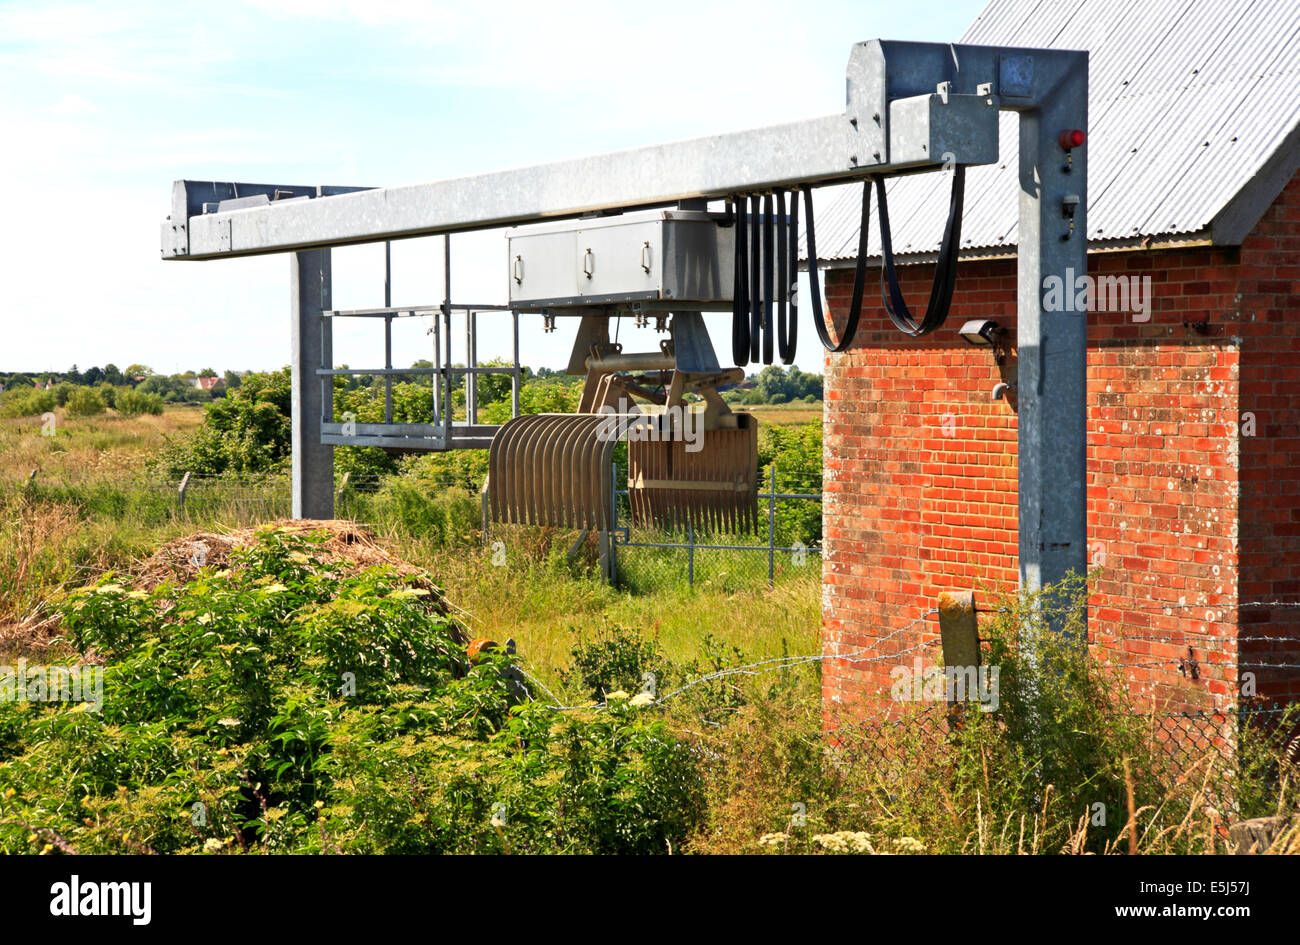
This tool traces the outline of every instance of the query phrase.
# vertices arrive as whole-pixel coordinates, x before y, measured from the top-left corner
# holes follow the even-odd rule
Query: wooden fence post
[[[938,612],[946,682],[952,686],[948,693],[950,723],[960,725],[964,708],[961,703],[975,701],[980,697],[979,684],[980,655],[977,620],[973,591],[944,592],[939,595]],[[961,699],[957,699],[956,690],[959,679],[963,681]]]

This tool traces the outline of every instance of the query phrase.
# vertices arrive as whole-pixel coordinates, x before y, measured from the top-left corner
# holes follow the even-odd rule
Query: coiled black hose
[[[783,364],[789,365],[794,362],[797,339],[797,289],[798,257],[798,205],[797,192],[792,193],[791,216],[787,226],[786,213],[786,199],[784,191],[776,191],[776,214],[779,221],[776,236],[777,245],[776,252],[778,271],[777,329],[776,333],[777,351]]]
[[[761,354],[762,315],[760,262],[761,262],[760,198],[757,193],[750,197],[750,218],[749,222],[750,244],[749,272],[750,276],[749,300],[750,308],[750,361],[759,361]]]
[[[735,233],[733,295],[732,350],[733,360],[736,366],[743,367],[749,365],[750,345],[747,289],[748,283],[747,243],[748,237],[746,226],[745,197],[738,195],[734,201],[734,219]]]
[[[889,317],[900,330],[912,337],[927,335],[942,326],[948,315],[955,286],[964,196],[964,164],[954,168],[949,210],[926,311],[920,323],[916,322],[907,307],[896,275],[884,182],[878,177],[876,181],[882,240],[882,298]],[[855,303],[857,288],[855,279]]]
[[[771,365],[773,361],[776,327],[773,310],[775,295],[774,291],[775,271],[775,236],[774,199],[772,193],[767,193],[763,199],[762,231],[763,271],[762,325],[763,329],[762,350],[762,360],[765,365]]]
[[[956,277],[964,196],[964,165],[958,165],[954,170],[949,209],[925,315],[918,323],[907,308],[896,273],[884,178],[874,178],[879,207],[882,248],[882,297],[886,311],[894,325],[910,337],[918,337],[931,333],[943,325],[950,310]],[[855,263],[853,292],[844,330],[838,342],[832,341],[826,326],[818,279],[813,206],[810,189],[804,192],[805,201],[810,288],[814,324],[824,348],[832,352],[841,352],[847,349],[856,333],[861,313],[868,245],[869,210],[872,181],[868,178],[864,183],[857,259]]]
[[[854,283],[849,312],[840,340],[836,343],[831,339],[826,325],[818,279],[814,216],[811,189],[804,190],[810,289],[814,326],[825,349],[831,352],[841,352],[847,349],[855,336],[861,314],[868,243],[871,179],[864,180],[858,251],[854,272]]]

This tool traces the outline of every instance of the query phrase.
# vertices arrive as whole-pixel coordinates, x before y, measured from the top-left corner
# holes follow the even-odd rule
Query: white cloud
[[[56,115],[71,116],[81,116],[94,114],[100,110],[91,102],[80,95],[68,93],[62,96],[55,104],[50,107],[50,112]]]

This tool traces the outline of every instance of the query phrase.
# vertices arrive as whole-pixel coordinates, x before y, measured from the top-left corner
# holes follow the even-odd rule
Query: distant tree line
[[[239,387],[244,372],[227,371],[221,377],[211,368],[168,375],[156,373],[146,365],[132,364],[124,369],[110,363],[102,367],[94,366],[82,371],[75,364],[64,372],[0,372],[0,391],[7,393],[21,393],[25,390],[48,390],[54,393],[58,406],[65,406],[74,388],[94,388],[100,392],[105,405],[111,407],[117,391],[130,389],[142,394],[155,395],[165,404],[205,404],[222,397],[230,390]],[[197,379],[216,379],[215,382],[199,384]]]
[[[126,416],[161,413],[165,404],[210,404],[240,386],[246,373],[227,371],[223,378],[210,368],[167,375],[158,374],[145,365],[133,364],[123,370],[110,363],[103,367],[95,366],[83,371],[75,364],[65,372],[0,372],[0,417],[19,417],[39,415],[63,407],[67,416],[91,416],[109,409]]]
[[[741,383],[723,391],[723,398],[732,404],[749,405],[797,403],[816,403],[823,399],[823,375],[807,373],[792,365],[788,370],[779,366],[771,365],[748,377]]]

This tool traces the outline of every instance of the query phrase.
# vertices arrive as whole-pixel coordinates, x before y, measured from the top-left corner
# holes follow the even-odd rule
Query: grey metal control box
[[[528,310],[628,303],[670,303],[672,307],[699,310],[726,310],[731,306],[736,227],[725,224],[727,215],[702,211],[655,210],[508,230],[509,301],[512,309]]]

